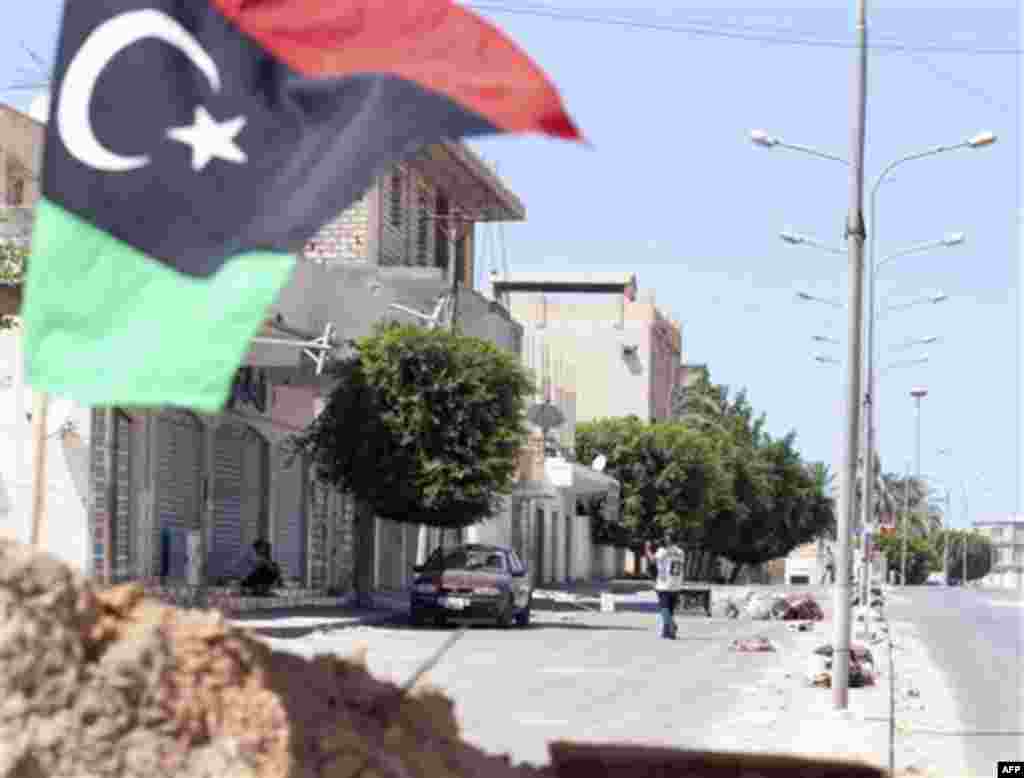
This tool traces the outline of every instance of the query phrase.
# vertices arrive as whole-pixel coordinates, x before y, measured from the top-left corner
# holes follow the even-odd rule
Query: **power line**
[[[528,7],[477,1],[465,3],[467,7],[480,10],[561,20],[699,36],[752,41],[780,45],[849,49],[854,48],[855,44],[851,42],[807,36],[783,35],[768,35],[752,31],[756,28],[736,25],[736,29],[725,29],[723,25],[675,24],[593,14],[589,14],[538,7]],[[943,44],[914,44],[892,41],[869,44],[870,49],[882,51],[973,54],[978,55],[1020,55],[1023,49],[1015,48],[981,48]]]

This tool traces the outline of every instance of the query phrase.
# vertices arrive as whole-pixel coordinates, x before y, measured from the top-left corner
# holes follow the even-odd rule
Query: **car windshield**
[[[479,550],[455,549],[444,554],[442,565],[440,549],[434,553],[426,566],[435,569],[442,566],[447,569],[466,570],[493,570],[500,571],[505,569],[503,556],[495,551]]]

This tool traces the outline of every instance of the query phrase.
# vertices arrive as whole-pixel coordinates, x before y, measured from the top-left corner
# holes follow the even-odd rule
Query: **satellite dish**
[[[545,432],[549,429],[560,426],[565,423],[565,416],[558,407],[549,402],[539,404],[535,404],[528,409],[527,413],[527,417],[530,422],[542,428]]]
[[[74,409],[70,400],[50,395],[47,410],[47,421],[45,433],[47,437],[52,437],[62,430],[71,421]],[[26,414],[27,420],[30,424],[32,420],[32,413],[30,409]],[[34,408],[34,393],[30,389],[28,399],[32,400]]]
[[[50,111],[50,94],[46,91],[35,96],[32,100],[30,104],[28,113],[31,118],[42,124],[46,124],[48,120]]]
[[[603,455],[598,455],[593,461],[591,465],[592,469],[598,472],[603,472],[607,464],[607,458]]]

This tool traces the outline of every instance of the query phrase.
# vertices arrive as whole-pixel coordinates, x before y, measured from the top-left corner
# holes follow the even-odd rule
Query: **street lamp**
[[[810,301],[825,304],[833,307],[842,309],[846,307],[842,303],[832,299],[816,296],[805,292],[801,291],[796,293],[796,299],[803,301]]]
[[[755,129],[750,132],[750,140],[756,145],[769,148],[777,147],[789,149],[832,161],[840,162],[845,165],[850,165],[846,159],[830,153],[821,151],[812,147],[798,144],[787,143],[761,129]]]
[[[848,680],[845,658],[849,650],[851,627],[850,599],[844,592],[849,585],[850,535],[855,504],[852,500],[858,455],[859,421],[862,362],[861,337],[863,333],[861,284],[863,276],[859,250],[856,265],[851,260],[851,281],[849,319],[849,349],[847,413],[847,429],[844,438],[846,451],[841,484],[842,491],[839,527],[839,548],[840,554],[837,583],[839,611],[837,615],[834,651],[837,661],[834,682],[833,699],[837,708],[847,708]],[[921,153],[904,157],[886,166],[872,190],[871,227],[872,246],[869,262],[874,265],[874,195],[880,183],[891,170],[903,162],[965,146],[975,148],[989,145],[997,139],[993,133],[981,133],[953,147],[937,147]],[[762,130],[754,130],[750,137],[755,144],[765,147],[782,147],[850,165],[850,161],[809,147],[786,143]],[[868,390],[866,394],[868,439],[874,434],[871,419],[871,390],[875,376],[869,371],[867,375]],[[870,276],[872,294],[868,310],[874,313],[874,271]],[[871,509],[870,479],[866,479],[866,509]],[[856,202],[860,202],[861,181],[856,181]],[[849,231],[855,214],[851,214],[848,224],[848,240],[855,240]],[[858,180],[862,171],[858,158],[854,171]],[[874,315],[869,317],[869,330],[873,336]],[[868,353],[873,356],[873,344],[869,340]],[[871,467],[871,456],[864,459]],[[863,221],[857,213],[857,223]]]
[[[842,363],[841,362],[832,357],[825,355],[815,355],[814,357],[815,361],[825,364],[834,364],[838,365]]]
[[[836,345],[840,345],[842,343],[838,339],[827,336],[821,335],[815,335],[811,338],[817,342],[828,343]]]
[[[885,166],[875,180],[870,191],[870,236],[867,266],[869,266],[867,310],[871,313],[868,318],[865,349],[867,356],[865,403],[865,462],[872,463],[875,431],[874,416],[874,400],[875,378],[874,370],[875,348],[874,341],[876,320],[876,279],[879,268],[887,262],[905,254],[896,254],[876,264],[877,214],[877,194],[881,185],[895,168],[907,162],[963,148],[983,148],[996,142],[995,134],[986,130],[956,144],[934,147],[920,152],[904,155]],[[873,516],[874,505],[873,485],[870,478],[865,481],[864,508],[865,527],[869,518]],[[962,233],[955,233],[946,237],[945,245],[959,245],[964,239]],[[935,297],[931,302],[939,302],[947,298],[943,295]]]
[[[809,236],[789,231],[783,231],[778,235],[783,241],[793,245],[805,245],[823,250],[824,251],[835,254],[845,254],[847,251],[845,247],[837,247],[826,244]]]
[[[926,336],[928,337],[913,338],[891,347],[891,350],[905,350],[917,345],[929,345],[941,342],[941,338],[937,336]]]
[[[941,293],[931,295],[927,295],[919,297],[907,302],[885,307],[878,313],[885,314],[908,309],[923,304],[936,304],[944,302],[949,299],[948,295]]]
[[[921,483],[921,400],[928,395],[928,390],[923,387],[916,387],[909,392],[915,403],[915,469],[917,481]],[[905,514],[903,523],[901,561],[901,588],[906,586],[906,574],[907,554],[908,532],[907,515]],[[909,514],[909,497],[906,506]],[[909,481],[906,486],[909,491]]]

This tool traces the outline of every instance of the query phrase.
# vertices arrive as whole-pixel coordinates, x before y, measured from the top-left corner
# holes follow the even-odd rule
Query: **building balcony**
[[[279,316],[289,329],[317,336],[322,335],[327,324],[332,324],[338,343],[369,335],[377,322],[387,319],[416,323],[419,319],[389,306],[396,304],[430,315],[440,297],[450,292],[451,286],[440,269],[428,267],[382,267],[366,263],[322,263],[300,260],[272,310],[272,318]],[[457,309],[460,330],[465,334],[478,337],[516,354],[521,353],[522,329],[502,306],[485,298],[475,290],[460,288]],[[245,364],[263,367],[301,368],[304,359],[300,349],[292,346],[253,344]],[[271,335],[269,328],[261,335]]]

